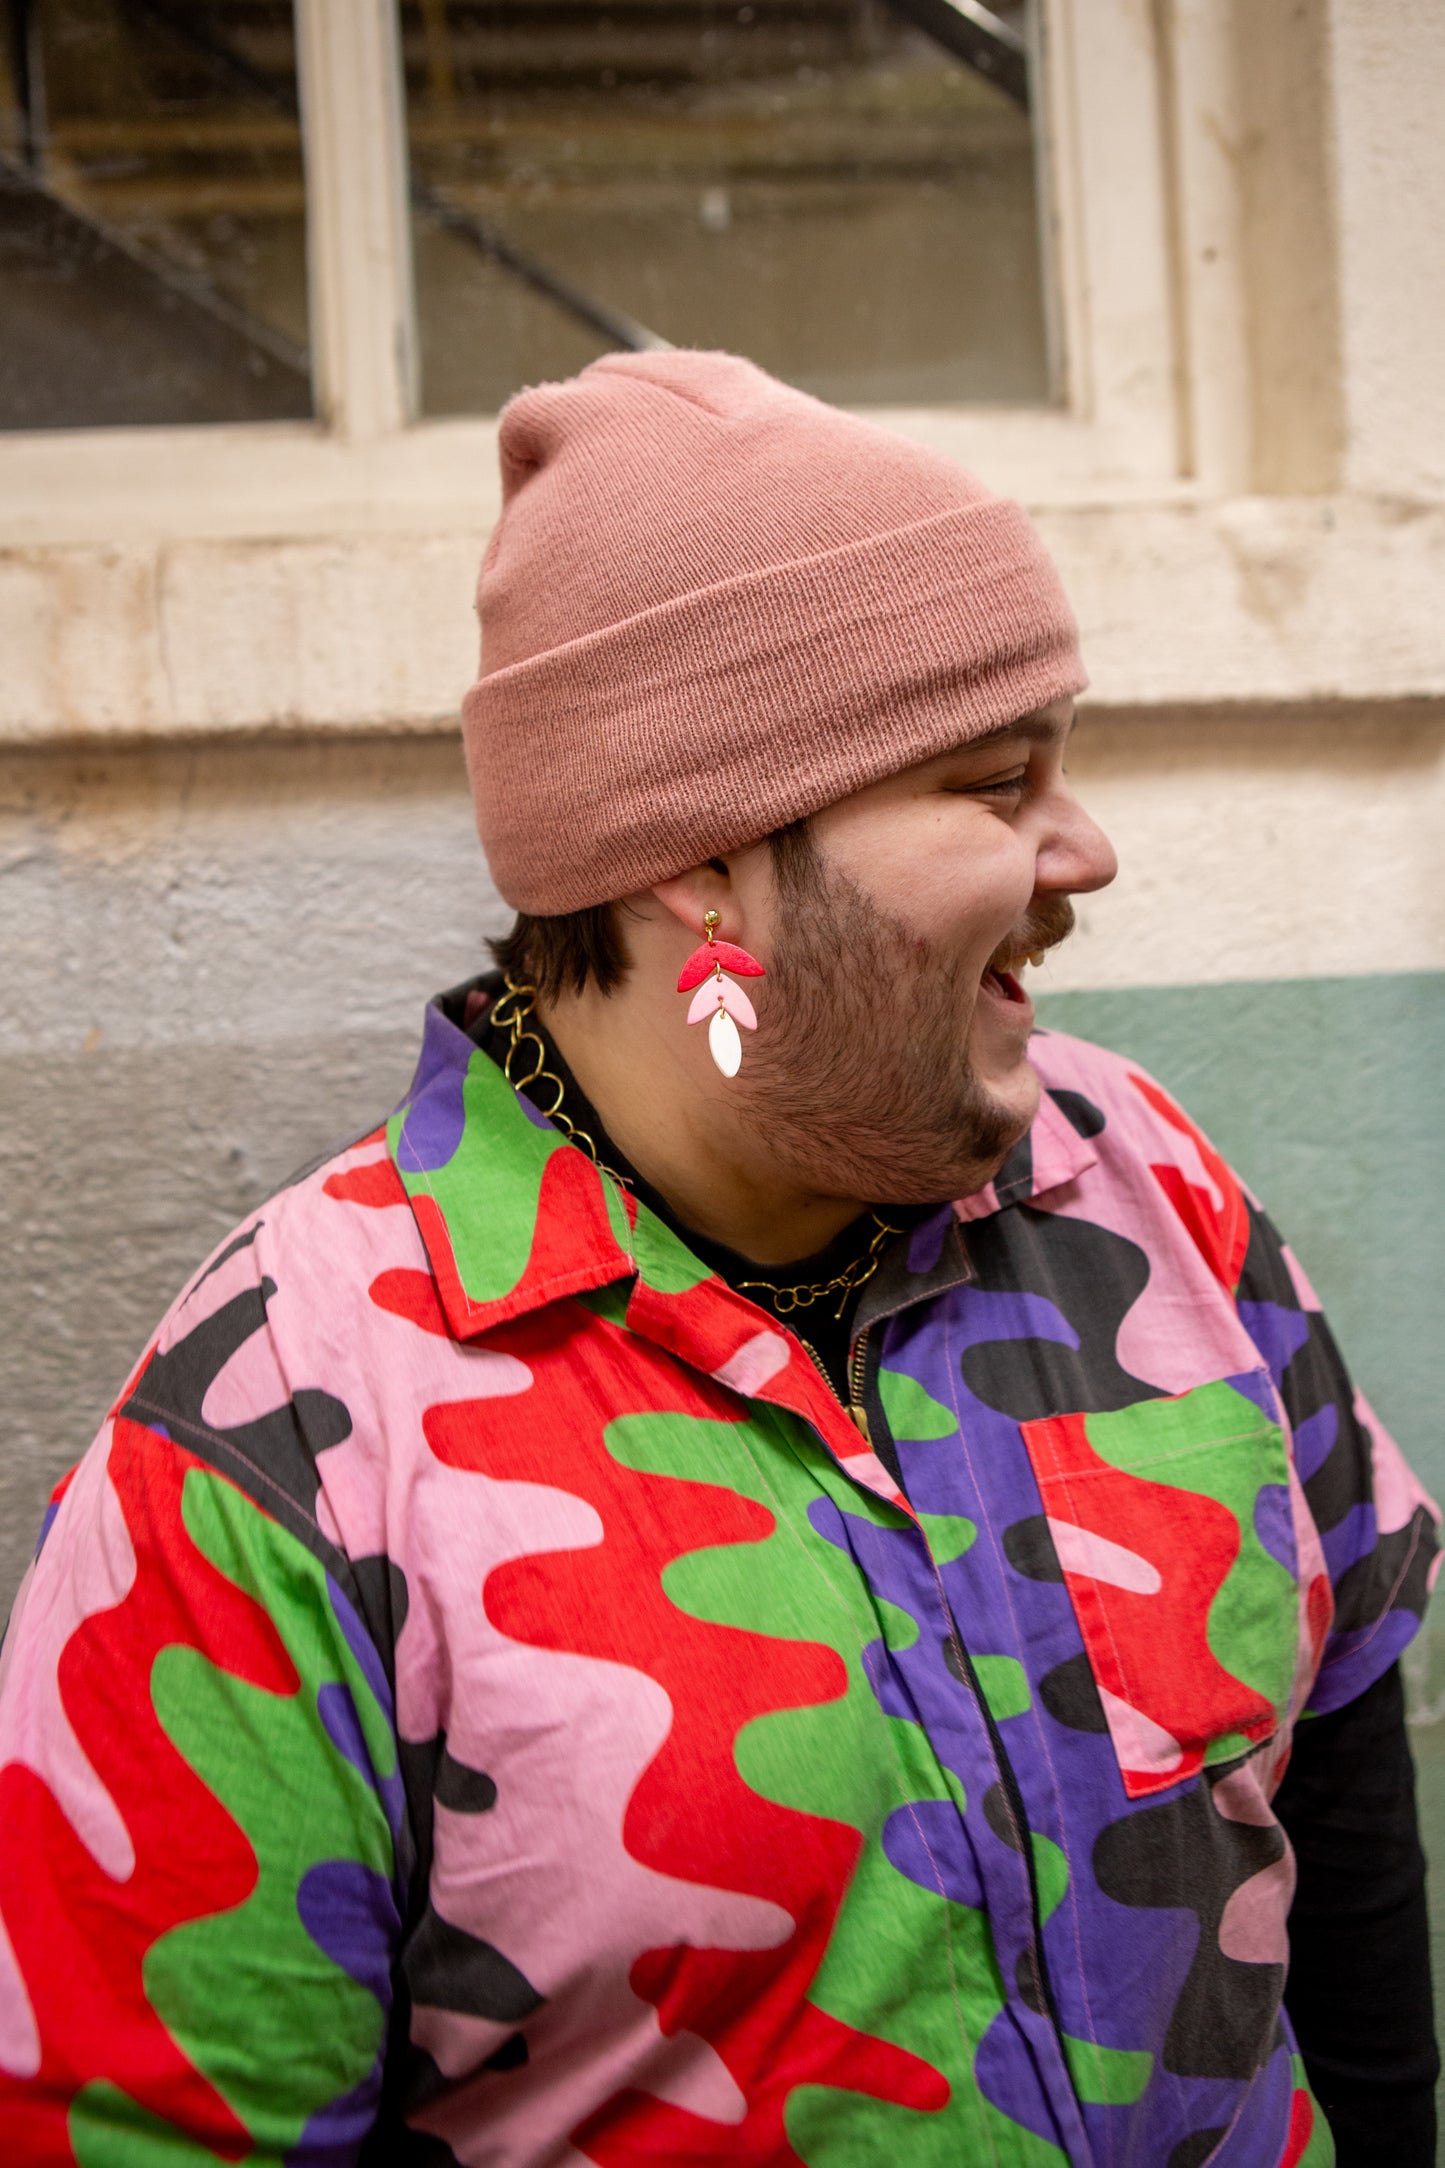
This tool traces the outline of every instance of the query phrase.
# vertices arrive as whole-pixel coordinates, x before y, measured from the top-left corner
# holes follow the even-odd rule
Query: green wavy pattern
[[[607,1447],[628,1468],[724,1486],[769,1508],[778,1526],[763,1542],[698,1550],[673,1561],[662,1576],[665,1592],[678,1609],[697,1620],[833,1647],[848,1669],[849,1689],[837,1702],[765,1714],[738,1733],[735,1765],[749,1787],[773,1802],[852,1825],[865,1842],[810,1997],[838,2021],[891,2042],[946,2073],[953,2090],[946,2108],[928,2115],[828,2086],[799,2086],[790,2097],[786,2117],[789,2140],[805,2162],[867,2164],[901,2158],[912,2168],[954,2168],[965,2159],[1006,2159],[1013,2168],[1057,2168],[1063,2153],[1013,2122],[982,2096],[972,2076],[973,2051],[1005,1997],[984,1913],[951,1902],[897,1873],[882,1850],[881,1832],[889,1814],[910,1800],[963,1799],[957,1782],[934,1757],[919,1726],[884,1715],[861,1667],[861,1650],[874,1638],[903,1649],[917,1636],[909,1615],[872,1598],[849,1561],[808,1524],[805,1495],[774,1477],[769,1454],[798,1455],[841,1510],[895,1525],[892,1510],[858,1492],[788,1417],[755,1407],[748,1433],[732,1424],[632,1416],[608,1426]],[[930,1994],[922,1990],[918,1952],[946,1939],[950,1956]]]

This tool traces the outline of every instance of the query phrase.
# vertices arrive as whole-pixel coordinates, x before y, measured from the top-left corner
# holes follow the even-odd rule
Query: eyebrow
[[[1033,743],[1050,742],[1061,735],[1065,740],[1071,733],[1077,720],[1076,710],[1061,734],[1057,724],[1038,716],[1028,716],[1001,724],[986,732],[962,742],[956,750],[969,753],[1017,739]]]

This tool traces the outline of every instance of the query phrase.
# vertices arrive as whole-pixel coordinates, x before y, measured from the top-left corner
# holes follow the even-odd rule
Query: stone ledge
[[[0,743],[36,745],[261,734],[449,731],[476,659],[471,597],[482,537],[474,528],[302,537],[46,544],[0,551],[0,633],[7,664],[0,686]],[[1095,705],[1113,711],[1334,703],[1366,705],[1445,698],[1445,503],[1340,497],[1050,506],[1036,515],[1081,617]]]

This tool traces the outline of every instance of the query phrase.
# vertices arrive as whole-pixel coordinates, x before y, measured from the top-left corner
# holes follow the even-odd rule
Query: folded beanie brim
[[[700,588],[478,679],[463,702],[463,735],[481,837],[498,891],[518,910],[551,916],[631,894],[1084,687],[1075,622],[1051,562],[1022,508],[1005,499],[965,504],[849,545]]]

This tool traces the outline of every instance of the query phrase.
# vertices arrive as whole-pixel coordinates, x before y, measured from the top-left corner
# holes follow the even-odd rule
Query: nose
[[[1115,879],[1118,869],[1117,855],[1106,834],[1066,785],[1061,783],[1052,828],[1039,854],[1036,872],[1038,888],[1062,894],[1092,893],[1107,886]]]

